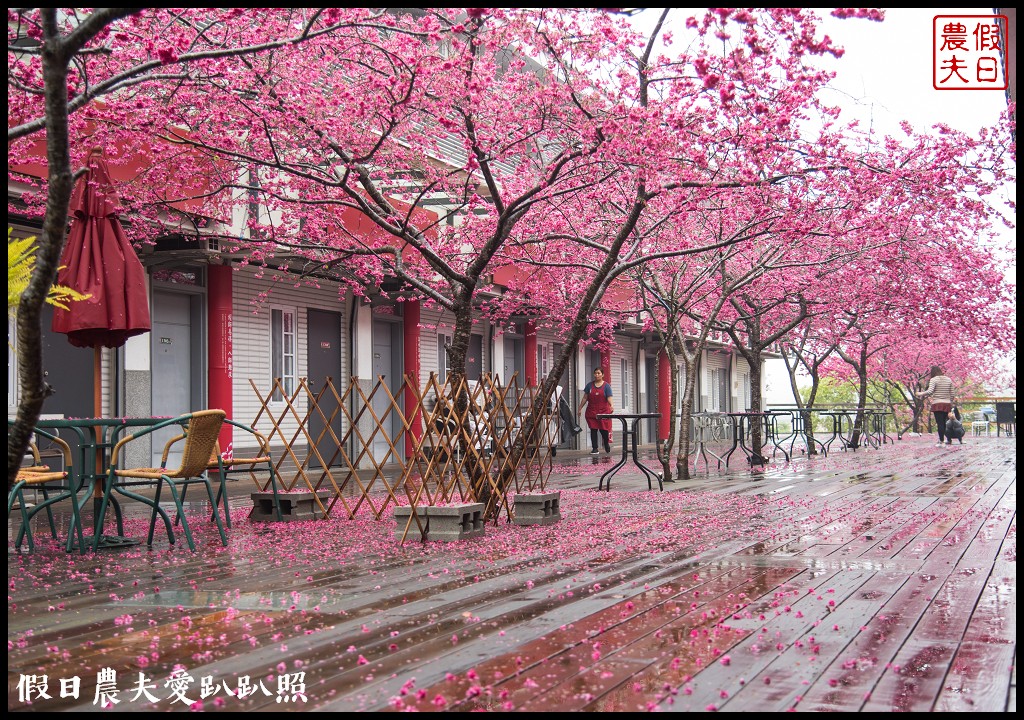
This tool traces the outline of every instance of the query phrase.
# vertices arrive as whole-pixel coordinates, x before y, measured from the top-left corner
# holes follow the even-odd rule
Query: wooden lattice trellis
[[[537,412],[538,423],[530,423],[531,412],[540,401],[537,387],[520,387],[516,376],[506,385],[489,375],[476,382],[439,382],[433,372],[422,389],[409,374],[395,392],[380,377],[368,393],[357,377],[340,389],[330,377],[316,393],[304,377],[289,394],[279,379],[266,394],[249,380],[261,406],[252,425],[268,434],[275,468],[283,490],[331,491],[326,503],[315,497],[324,518],[331,516],[339,505],[350,520],[365,503],[378,520],[394,505],[421,507],[476,502],[486,503],[485,517],[497,519],[503,514],[511,519],[510,493],[544,491],[552,466],[551,457],[560,440],[557,410],[552,402],[544,402]],[[340,418],[341,433],[334,430]],[[418,512],[410,515],[419,524]]]

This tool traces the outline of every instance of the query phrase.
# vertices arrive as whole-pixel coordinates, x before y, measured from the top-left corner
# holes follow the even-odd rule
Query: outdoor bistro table
[[[761,412],[730,412],[724,414],[733,419],[734,427],[733,445],[723,456],[727,468],[730,457],[738,447],[744,450],[750,464],[762,464],[754,461],[759,458],[767,459],[761,452],[770,444],[783,453],[788,462],[790,456],[778,442],[777,420],[780,415],[788,415],[788,412],[779,412],[763,411]],[[756,421],[762,423],[763,437],[762,446],[755,451],[747,446],[745,442],[750,423]]]
[[[774,446],[773,455],[777,452],[782,452],[785,458],[786,462],[789,462],[791,451],[787,452],[784,447],[784,439],[778,429],[778,421],[783,418],[789,420],[793,419],[789,410],[776,410],[770,409],[763,412],[763,426],[765,443],[762,448],[767,447],[769,441]]]
[[[57,433],[61,430],[72,431],[76,436],[79,456],[75,465],[75,477],[67,480],[76,483],[78,488],[101,486],[106,482],[110,451],[126,429],[151,426],[169,419],[153,417],[137,417],[133,418],[83,418],[39,419],[35,427]],[[99,547],[121,547],[139,544],[140,541],[124,537],[123,519],[119,503],[112,495],[111,504],[114,509],[117,526],[117,536],[102,536]],[[100,498],[94,496],[94,508],[96,513],[94,532],[102,532],[104,518],[99,516]],[[70,528],[66,550],[70,552],[73,546],[74,528]],[[80,510],[85,504],[89,497],[83,497],[79,504]],[[161,515],[167,517],[163,510],[157,508]]]
[[[888,436],[886,426],[886,418],[893,413],[884,410],[868,408],[865,409],[864,426],[864,434],[867,439],[868,443],[877,448],[884,446],[886,442],[894,445],[894,441]]]
[[[830,450],[832,443],[838,440],[841,448],[845,451],[849,445],[849,438],[843,432],[843,421],[850,419],[847,411],[843,410],[819,410],[820,415],[831,418],[832,422],[831,435],[828,440],[823,443],[826,451]]]
[[[706,455],[710,455],[716,459],[718,468],[722,467],[723,458],[708,447],[710,443],[722,441],[725,428],[731,429],[733,421],[722,412],[700,412],[691,414],[694,440],[694,470],[696,471],[700,459],[704,460],[706,468],[710,470],[709,460]]]
[[[628,457],[628,452],[631,446],[632,458],[635,465],[640,468],[647,478],[649,489],[653,489],[652,478],[657,480],[660,490],[664,490],[661,474],[654,471],[643,464],[638,456],[638,443],[639,425],[642,420],[660,418],[660,413],[629,414],[625,413],[597,414],[598,420],[609,419],[615,419],[620,421],[622,426],[622,453],[620,461],[601,476],[598,489],[610,490],[610,480],[626,462]],[[627,423],[632,420],[631,429]]]
[[[812,431],[813,427],[812,413],[816,411],[812,408],[785,407],[774,409],[770,412],[778,412],[781,418],[784,414],[790,415],[791,429],[789,434],[779,439],[779,443],[784,445],[789,440],[789,453],[792,457],[798,439],[803,441],[808,453],[812,452],[812,447],[818,447],[823,455],[827,455],[827,447],[815,437]]]

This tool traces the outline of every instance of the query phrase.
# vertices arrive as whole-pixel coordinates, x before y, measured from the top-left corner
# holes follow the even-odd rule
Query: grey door
[[[479,381],[483,372],[483,336],[478,334],[471,334],[468,352],[466,362],[466,376],[467,380]]]
[[[68,418],[96,417],[102,413],[95,405],[94,390],[94,376],[95,350],[91,348],[79,348],[70,344],[65,334],[52,331],[53,307],[45,303],[42,308],[41,329],[43,380],[53,389],[53,395],[46,398],[42,412],[46,414],[60,414]],[[61,433],[62,438],[70,444],[74,458],[79,458],[79,445],[75,432]],[[11,370],[16,371],[16,364],[9,356],[9,380],[16,384],[18,379],[10,377]],[[52,466],[58,460],[49,457],[45,461]],[[45,441],[40,448],[45,450]]]
[[[379,377],[384,376],[384,383],[394,397],[402,386],[402,324],[379,320],[374,320],[372,330],[373,376],[372,385],[376,386]],[[376,416],[382,420],[383,435],[380,431],[374,435],[371,452],[377,462],[397,462],[404,451],[399,436],[402,425],[399,415],[392,407],[392,401],[382,388],[373,395],[372,405]],[[389,436],[394,448],[394,452],[388,442]],[[395,397],[396,401],[401,405],[401,397]],[[399,453],[399,457],[395,457],[395,450]]]
[[[53,307],[45,303],[42,309],[42,364],[45,382],[53,389],[54,394],[47,398],[43,409],[44,413],[62,414],[66,417],[96,417],[99,409],[95,408],[93,375],[95,351],[90,348],[79,348],[70,344],[66,335],[52,331]]]
[[[188,413],[197,408],[192,408],[193,362],[192,329],[192,297],[189,295],[154,291],[152,339],[152,414],[156,417],[172,417]],[[163,448],[166,442],[181,431],[171,428],[165,428],[152,434],[152,450],[154,467],[159,465]],[[177,467],[180,462],[183,443],[177,443],[168,460],[168,467]]]
[[[504,340],[504,361],[502,379],[504,385],[512,384],[514,376],[518,387],[521,392],[525,384],[524,340],[520,337],[505,335]]]
[[[339,395],[345,393],[341,383],[341,314],[337,312],[307,309],[307,335],[308,385],[314,397],[326,387],[327,378],[331,379]],[[325,417],[339,441],[342,436],[341,424],[342,414],[334,392],[327,388],[320,396],[320,412],[312,411],[308,425],[310,440],[317,443],[317,450],[325,463],[336,466],[340,457],[338,444],[326,428]],[[320,462],[315,453],[310,453],[310,467],[320,467]]]

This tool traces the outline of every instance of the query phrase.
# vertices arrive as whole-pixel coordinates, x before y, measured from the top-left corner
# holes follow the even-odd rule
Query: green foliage
[[[831,378],[824,378],[819,382],[817,393],[815,397],[815,406],[820,408],[847,405],[851,406],[857,403],[857,386],[851,383],[838,381]],[[810,387],[800,388],[801,399],[806,403],[810,394]]]
[[[870,404],[885,405],[893,404],[899,406],[903,406],[906,402],[904,396],[900,393],[899,389],[892,384],[883,380],[869,380],[867,392],[868,396],[867,402]]]
[[[9,268],[8,285],[8,310],[9,318],[14,317],[22,295],[27,288],[35,261],[35,237],[11,239],[12,228],[8,227],[8,264]],[[89,297],[67,287],[56,285],[50,288],[46,301],[55,306],[66,310],[70,302],[85,299]]]

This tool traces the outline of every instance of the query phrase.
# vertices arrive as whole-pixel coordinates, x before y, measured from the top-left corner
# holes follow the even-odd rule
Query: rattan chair
[[[190,550],[196,549],[178,490],[194,483],[204,483],[212,508],[212,513],[223,543],[228,544],[207,470],[226,414],[223,410],[215,409],[194,412],[153,425],[141,432],[126,436],[114,446],[99,516],[104,518],[112,490],[153,507],[146,544],[152,545],[157,515],[163,519],[170,544],[175,542],[171,521],[159,504],[162,489],[165,483],[171,492]],[[117,467],[119,457],[125,445],[165,427],[186,424],[181,466],[173,471],[165,467],[121,469]],[[155,496],[152,500],[129,491],[125,487],[156,485]],[[98,549],[101,533],[97,530],[94,547]],[[165,445],[165,462],[168,449]]]
[[[264,492],[266,488],[261,485],[256,477],[257,470],[261,471],[264,464],[269,474],[268,483],[274,495],[274,506],[278,522],[283,520],[278,493],[277,473],[274,467],[268,439],[262,434],[250,427],[226,418],[223,423],[239,429],[252,435],[258,444],[253,457],[226,456],[221,450],[219,442],[215,443],[213,453],[207,465],[207,472],[218,471],[219,482],[216,501],[219,506],[223,502],[224,519],[227,527],[231,529],[231,519],[226,482],[229,475],[235,473],[248,473],[257,487]],[[161,467],[166,466],[171,446],[185,438],[185,433],[169,440],[164,449]],[[183,490],[182,502],[186,496]]]
[[[59,540],[51,507],[54,503],[68,499],[72,500],[72,519],[69,526],[68,549],[72,546],[72,536],[77,530],[80,544],[84,542],[77,498],[78,481],[73,472],[71,448],[67,443],[56,435],[37,429],[34,434],[45,438],[59,449],[63,457],[64,470],[56,471],[43,463],[39,449],[35,442],[31,442],[29,447],[33,464],[22,468],[18,472],[15,484],[10,488],[8,496],[8,518],[17,505],[20,511],[22,523],[15,540],[15,549],[19,551],[23,538],[26,542],[29,552],[34,552],[34,542],[31,530],[31,518],[45,508],[51,533],[55,540]],[[31,488],[42,492],[44,501],[30,508],[24,496],[25,488]],[[49,496],[52,491],[57,491],[53,497]]]

